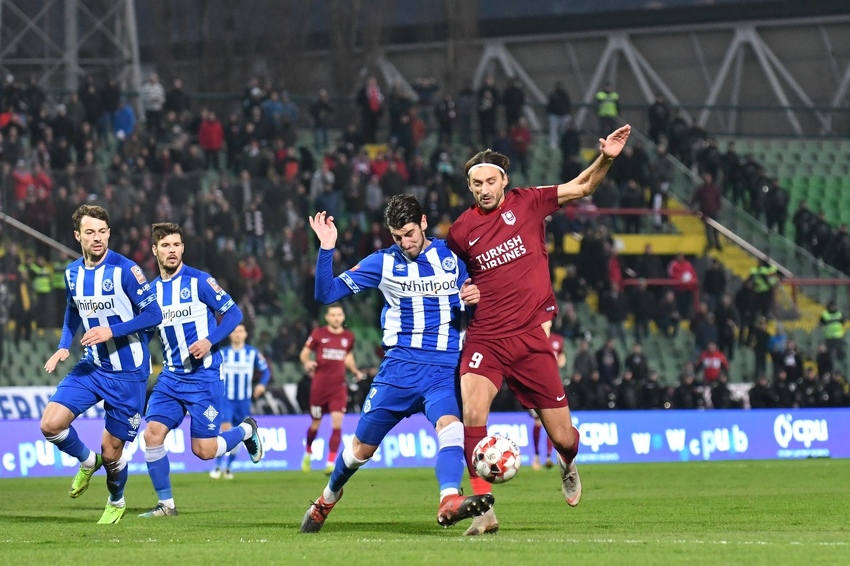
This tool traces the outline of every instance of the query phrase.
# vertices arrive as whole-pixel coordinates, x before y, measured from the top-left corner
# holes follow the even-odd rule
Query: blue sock
[[[245,432],[241,426],[237,426],[227,431],[223,432],[219,436],[224,439],[226,446],[226,451],[231,451],[241,443],[243,442]]]
[[[336,492],[340,491],[343,487],[355,473],[359,467],[351,468],[346,465],[344,458],[345,450],[339,453],[335,461],[335,465],[328,484],[330,490]]]
[[[157,447],[147,447],[145,451],[145,457],[149,474],[154,488],[160,500],[165,500],[173,498],[170,480],[170,465],[164,445]]]
[[[110,501],[114,502],[119,501],[123,498],[125,488],[128,478],[129,471],[126,462],[120,457],[118,461],[109,463],[105,465],[107,476],[107,485],[110,495]]]
[[[228,453],[228,457],[226,469],[231,469],[231,467],[237,456],[237,452],[238,451],[234,450]]]
[[[77,433],[72,425],[69,428],[52,437],[46,437],[47,440],[52,443],[61,451],[83,462],[90,457],[91,451],[79,438]]]
[[[216,457],[216,468],[220,468],[223,460],[223,455],[221,456]]]
[[[460,446],[448,446],[439,450],[436,461],[435,472],[439,485],[440,491],[451,488],[460,489],[461,482],[465,465],[464,460],[463,448]]]

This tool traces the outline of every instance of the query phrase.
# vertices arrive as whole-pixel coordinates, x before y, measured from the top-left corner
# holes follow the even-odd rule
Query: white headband
[[[478,163],[469,168],[468,175],[471,174],[474,169],[481,167],[488,166],[493,167],[500,171],[503,175],[507,175],[506,174],[505,170],[501,167],[495,164],[491,163]]]

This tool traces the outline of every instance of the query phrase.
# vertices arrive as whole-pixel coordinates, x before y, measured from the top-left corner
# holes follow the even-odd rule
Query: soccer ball
[[[480,477],[489,482],[495,484],[507,482],[515,476],[521,464],[519,447],[507,437],[498,435],[489,435],[482,439],[475,447],[472,454],[472,463]]]

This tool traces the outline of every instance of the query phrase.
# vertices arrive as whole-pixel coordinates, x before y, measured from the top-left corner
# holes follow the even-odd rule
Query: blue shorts
[[[105,410],[105,429],[113,436],[125,441],[131,441],[136,438],[144,409],[146,390],[146,375],[139,371],[119,373],[104,371],[87,360],[80,360],[59,384],[50,401],[58,403],[68,408],[76,417],[103,399]]]
[[[237,400],[230,400],[225,398],[222,405],[221,416],[221,423],[231,423],[234,427],[239,425],[251,412],[251,399]]]
[[[443,416],[450,415],[461,419],[459,399],[459,381],[457,377],[457,368],[437,365],[407,362],[385,357],[364,402],[359,423],[356,430],[356,437],[363,443],[377,447],[393,427],[403,419],[420,412],[435,426],[438,420]],[[401,383],[410,384],[410,387],[399,387]]]
[[[191,438],[210,438],[218,436],[224,408],[224,382],[218,378],[219,372],[217,367],[214,371],[204,369],[193,375],[194,379],[186,380],[176,375],[164,372],[160,374],[149,399],[145,420],[162,423],[171,430],[178,427],[188,411],[191,418]],[[216,376],[215,380],[204,380],[203,377]]]

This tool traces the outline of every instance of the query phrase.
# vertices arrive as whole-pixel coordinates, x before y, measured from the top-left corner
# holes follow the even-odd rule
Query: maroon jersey
[[[558,311],[550,279],[544,225],[544,218],[559,209],[556,186],[509,190],[506,194],[503,203],[495,210],[486,214],[476,204],[463,213],[451,227],[446,240],[448,245],[465,263],[474,284],[478,286],[481,296],[468,330],[469,334],[484,333],[490,338],[506,337],[526,332],[553,318]]]
[[[549,336],[549,337],[554,355],[556,359],[564,352],[564,337],[558,334],[554,333]]]
[[[344,330],[338,334],[333,333],[326,327],[319,327],[312,331],[306,343],[306,347],[315,352],[317,365],[313,379],[313,388],[322,387],[337,387],[344,385],[346,376],[345,357],[353,348],[355,339],[352,331]]]

